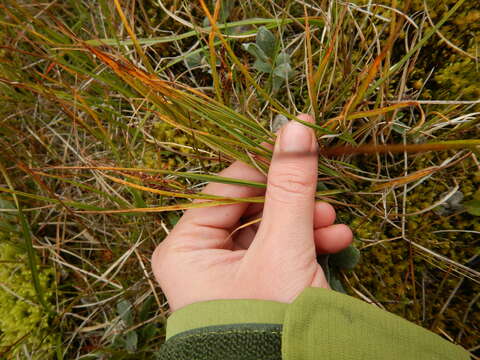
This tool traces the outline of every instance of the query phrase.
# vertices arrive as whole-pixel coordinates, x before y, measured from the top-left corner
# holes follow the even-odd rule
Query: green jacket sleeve
[[[369,359],[373,360],[396,359],[421,360],[435,359],[456,360],[469,359],[469,353],[463,349],[422,328],[399,317],[356,299],[333,291],[316,288],[307,288],[291,305],[271,301],[249,300],[219,300],[203,302],[190,305],[175,312],[170,316],[167,326],[167,338],[159,353],[159,358],[163,360],[197,359],[202,360],[226,359],[251,360],[309,360],[314,359],[331,360]]]

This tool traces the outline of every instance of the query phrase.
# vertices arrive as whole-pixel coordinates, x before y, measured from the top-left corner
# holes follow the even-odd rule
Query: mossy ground
[[[454,99],[477,100],[480,96],[480,84],[478,80],[480,45],[480,4],[475,1],[466,1],[458,12],[438,31],[442,36],[432,38],[425,46],[428,51],[420,53],[409,81],[413,88],[422,89],[422,99],[429,99],[456,100]],[[437,23],[456,2],[456,0],[442,0],[414,1],[397,0],[394,5],[391,1],[378,1],[374,3],[403,9],[409,3],[407,14],[413,19],[420,17],[429,16],[433,24]],[[377,7],[373,5],[371,11],[380,14],[387,12],[386,8]],[[369,2],[362,0],[354,0],[355,3],[365,6]],[[431,24],[427,21],[424,25],[427,29],[431,28]],[[480,111],[480,104],[475,106],[476,111]],[[425,74],[431,74],[430,78],[426,78]],[[404,39],[408,34],[402,34]]]
[[[383,217],[355,220],[351,221],[357,237],[357,246],[362,249],[362,262],[353,273],[352,283],[363,287],[388,310],[461,343],[468,348],[477,348],[480,337],[480,304],[475,299],[480,290],[477,282],[452,274],[453,268],[443,264],[444,272],[439,272],[436,268],[440,262],[431,256],[422,254],[407,242],[401,239],[402,231],[399,219],[392,218],[396,226],[387,223]],[[480,99],[480,89],[478,61],[470,57],[478,57],[480,42],[480,3],[468,0],[459,12],[438,31],[452,44],[435,37],[424,46],[429,50],[420,54],[410,80],[411,88],[422,89],[422,99],[475,100]],[[478,260],[480,219],[465,212],[456,211],[450,214],[439,214],[435,211],[428,211],[419,215],[409,216],[405,219],[405,236],[409,239],[463,265],[468,265],[478,269]],[[477,164],[467,160],[461,165],[440,172],[410,191],[405,205],[407,215],[428,208],[457,185],[466,199],[479,199],[480,179]],[[411,1],[408,13],[411,17],[426,16],[425,5],[433,23],[437,23],[456,1]],[[446,156],[427,154],[414,159],[410,170],[419,170],[445,160]],[[407,1],[396,1],[396,6],[402,10]],[[392,6],[391,1],[380,1],[376,3]],[[374,12],[383,13],[386,9],[372,8]],[[479,111],[480,105],[476,104],[472,109]],[[467,57],[458,48],[472,55]],[[427,81],[425,74],[433,74]],[[363,1],[355,2],[359,4],[367,4]]]

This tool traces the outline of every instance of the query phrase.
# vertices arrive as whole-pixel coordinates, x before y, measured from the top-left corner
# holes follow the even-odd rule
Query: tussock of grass
[[[478,348],[478,299],[480,276],[478,265],[479,218],[462,205],[448,206],[459,191],[465,201],[480,200],[479,113],[476,38],[480,32],[473,24],[470,35],[466,29],[480,10],[475,2],[442,0],[440,5],[415,1],[397,1],[396,5],[358,1],[345,3],[333,0],[304,2],[259,0],[227,3],[134,0],[126,2],[115,1],[43,3],[9,0],[0,5],[0,119],[1,164],[4,169],[0,198],[19,206],[1,210],[13,215],[13,224],[0,224],[0,231],[28,247],[34,293],[27,300],[42,306],[43,283],[37,279],[37,263],[55,273],[54,307],[44,304],[43,315],[58,340],[54,346],[58,358],[150,358],[162,343],[168,306],[151,276],[149,261],[152,250],[167,234],[185,208],[247,201],[203,196],[208,202],[192,204],[204,182],[213,181],[261,187],[265,185],[219,177],[214,174],[238,158],[266,173],[271,152],[260,144],[275,142],[271,124],[278,113],[296,122],[295,113],[308,112],[316,115],[315,130],[320,143],[318,198],[336,204],[340,221],[352,224],[363,260],[354,270],[342,273],[345,289],[351,294],[406,317],[475,352]],[[269,34],[271,54],[257,67],[246,43],[254,43],[259,31]],[[282,53],[283,67],[292,71],[283,77],[274,74],[277,56]],[[19,338],[23,350],[33,355],[36,350]],[[14,359],[14,351],[7,346],[0,354]],[[263,202],[262,197],[247,200]]]

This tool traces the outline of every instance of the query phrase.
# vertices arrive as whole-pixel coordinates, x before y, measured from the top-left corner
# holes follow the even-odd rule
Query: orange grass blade
[[[108,175],[103,175],[113,181],[120,184],[140,190],[169,197],[173,197],[209,200],[224,201],[246,202],[253,203],[264,203],[263,197],[257,197],[237,198],[225,197],[207,194],[197,193],[183,193],[171,191],[162,190],[144,186],[127,181]]]
[[[173,205],[157,207],[137,208],[126,209],[106,210],[98,210],[76,211],[76,213],[104,214],[118,214],[137,213],[160,212],[183,210],[198,208],[236,204],[240,203],[242,201],[234,200],[229,200],[217,201],[211,200],[213,201],[206,201]],[[326,191],[321,191],[316,193],[316,196],[319,197],[331,195],[344,192],[345,191],[339,190],[328,190]],[[255,202],[262,203],[264,202],[264,198],[263,196],[257,197]],[[339,202],[331,201],[333,203],[337,203]]]
[[[368,88],[375,78],[384,59],[389,55],[394,43],[397,38],[401,28],[403,24],[403,18],[401,18],[397,24],[393,23],[392,26],[395,26],[395,29],[392,29],[384,47],[379,55],[375,58],[373,63],[365,75],[362,81],[358,90],[354,96],[352,102],[342,111],[346,116],[351,110],[355,110],[359,103],[364,100]]]
[[[430,168],[424,169],[395,180],[380,184],[374,185],[371,189],[375,191],[380,190],[391,187],[394,187],[407,184],[420,179],[437,171],[443,169],[440,167],[432,167]]]
[[[208,18],[211,24],[211,30],[209,34],[208,44],[209,48],[210,58],[210,65],[212,77],[216,95],[218,100],[223,103],[222,91],[221,89],[220,80],[216,65],[217,56],[215,48],[215,37],[216,37],[214,28],[217,26],[217,22],[220,10],[221,0],[216,0],[215,5],[213,17],[209,16]],[[209,15],[208,9],[204,9],[207,15]],[[202,7],[206,6],[202,1],[201,3]]]
[[[196,208],[203,208],[208,207],[235,204],[239,202],[235,201],[206,201],[208,202],[190,203],[173,205],[157,207],[137,208],[126,209],[106,210],[96,210],[76,211],[76,213],[102,214],[117,214],[140,213],[152,213],[173,211],[182,210],[186,210]]]
[[[310,24],[308,20],[306,7],[304,7],[305,17],[306,21],[305,22],[305,36],[306,58],[306,64],[307,62],[306,71],[307,87],[309,99],[316,118],[318,114],[318,105],[315,88],[316,89],[314,76],[313,65],[313,61],[311,41],[311,37]]]
[[[149,71],[153,73],[154,72],[153,68],[150,63],[137,39],[135,34],[130,25],[121,7],[119,0],[114,0],[114,3],[121,20],[134,45],[142,60]]]
[[[418,102],[414,101],[409,101],[407,102],[397,103],[392,105],[380,108],[364,111],[357,112],[349,114],[346,117],[342,115],[326,120],[325,125],[327,126],[337,121],[345,119],[346,120],[353,120],[361,118],[381,115],[395,110],[401,108],[414,106],[420,109],[421,117],[421,123],[423,124],[425,117],[423,110]]]

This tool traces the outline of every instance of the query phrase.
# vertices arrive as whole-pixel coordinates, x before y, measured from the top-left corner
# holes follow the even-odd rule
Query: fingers
[[[316,202],[314,206],[314,240],[317,254],[329,254],[338,252],[344,249],[352,242],[353,236],[351,231],[348,226],[341,224],[333,225],[336,218],[336,213],[334,208],[330,203],[323,202]],[[235,241],[237,248],[244,249],[248,249],[253,241],[255,236],[258,224],[255,224],[243,229],[236,234]],[[255,218],[262,217],[263,204],[250,204],[243,215],[243,218],[249,221]]]
[[[336,216],[335,210],[331,204],[324,202],[316,202],[314,212],[314,228],[326,227],[331,225],[335,222]]]
[[[321,228],[315,229],[314,235],[315,241],[315,245],[317,253],[322,254],[329,254],[338,252],[344,249],[349,245],[350,245],[353,239],[353,235],[351,229],[347,226],[343,224],[337,224]]]
[[[281,246],[295,247],[301,242],[312,241],[313,237],[314,199],[317,176],[317,143],[312,129],[295,121],[291,121],[281,129],[274,148],[274,152],[268,175],[267,188],[262,222],[259,231],[269,235],[263,238],[275,241],[275,247]],[[314,122],[313,118],[304,114],[297,117],[303,121]],[[279,244],[280,238],[285,244]]]
[[[314,230],[314,239],[316,251],[317,254],[331,254],[336,253],[344,249],[352,243],[353,237],[352,233],[349,227],[343,224],[337,224],[333,225],[329,225],[324,227],[318,228]],[[248,249],[253,241],[256,234],[256,230],[253,226],[249,226],[239,231],[239,232],[236,236],[234,241],[238,248],[243,249]]]
[[[194,235],[197,239],[202,237],[202,242],[197,242],[200,247],[221,247],[223,242],[227,237],[232,228],[239,220],[249,205],[249,203],[238,203],[240,204],[226,205],[188,210],[174,229],[175,232],[180,232]],[[204,188],[203,193],[220,196],[242,198],[262,195],[265,190],[260,188],[246,186],[215,183],[210,183]],[[237,161],[218,174],[221,176],[228,177],[250,181],[265,182],[265,177],[256,169],[239,161]]]
[[[314,235],[316,251],[319,254],[329,254],[338,252],[349,246],[353,239],[353,234],[349,227],[343,224],[338,224],[334,225],[336,214],[333,206],[325,202],[315,202],[314,219]]]
[[[328,203],[324,202],[316,202],[314,208],[314,229],[330,226],[335,223],[336,214],[333,206]],[[263,217],[263,204],[256,203],[249,205],[242,217],[243,223],[244,223]],[[252,235],[248,237],[249,241],[245,241],[245,237],[239,234],[234,238],[236,243],[240,237],[242,240],[241,248],[247,249],[250,245],[253,240],[253,236]],[[259,223],[256,223],[243,230],[248,230],[249,234],[255,234],[259,227]]]

